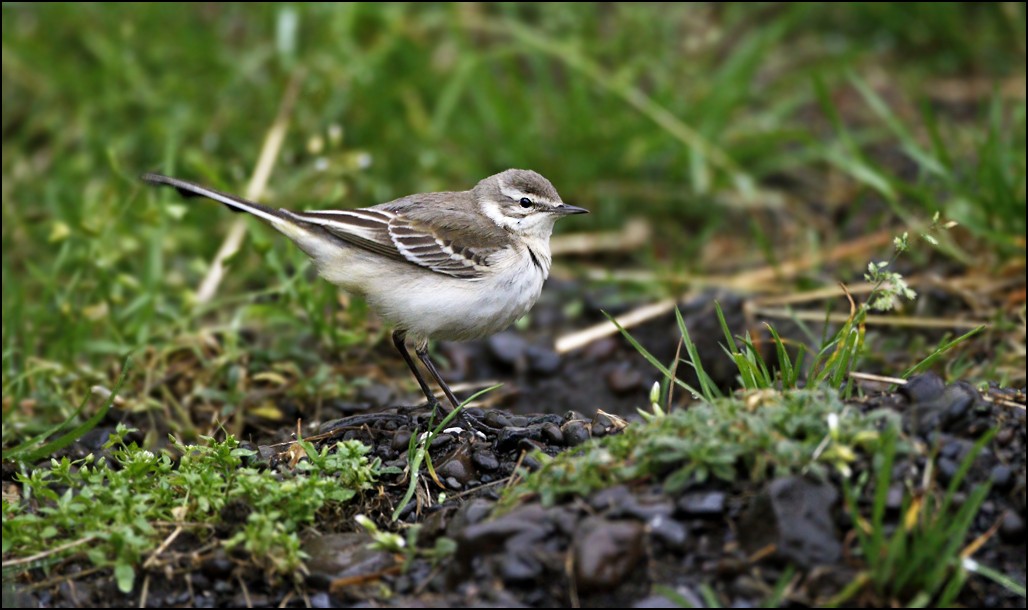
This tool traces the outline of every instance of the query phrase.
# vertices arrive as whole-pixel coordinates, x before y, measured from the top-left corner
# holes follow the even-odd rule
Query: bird
[[[145,173],[141,180],[153,185],[173,187],[185,197],[203,197],[257,217],[293,241],[311,259],[321,277],[352,294],[362,296],[376,313],[392,326],[392,342],[416,380],[431,407],[440,406],[447,415],[461,405],[429,356],[429,340],[465,341],[482,338],[501,331],[526,314],[536,304],[551,267],[550,239],[555,222],[565,216],[588,213],[587,209],[564,203],[551,182],[533,170],[509,169],[480,180],[471,190],[412,194],[382,204],[356,209],[295,211],[263,205],[189,181],[154,173]],[[409,352],[410,347],[446,397],[449,405],[440,404]]]

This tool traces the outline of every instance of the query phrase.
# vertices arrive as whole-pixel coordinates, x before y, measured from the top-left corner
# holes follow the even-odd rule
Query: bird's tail
[[[186,197],[204,197],[223,204],[235,212],[247,212],[256,216],[281,229],[282,225],[287,224],[295,225],[295,221],[291,220],[284,212],[191,182],[154,173],[147,173],[141,176],[142,180],[150,184],[174,187],[180,194]]]

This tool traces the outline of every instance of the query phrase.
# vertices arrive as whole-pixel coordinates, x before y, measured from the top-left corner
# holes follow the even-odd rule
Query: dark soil
[[[60,575],[33,572],[34,582],[4,596],[4,605],[45,607],[188,606],[196,607],[249,606],[563,606],[628,607],[707,606],[712,594],[720,605],[763,605],[777,584],[785,584],[783,604],[821,605],[853,579],[861,567],[838,477],[822,481],[796,476],[752,484],[743,475],[733,484],[712,480],[669,495],[658,481],[643,480],[546,505],[530,499],[497,516],[492,510],[516,467],[535,468],[534,449],[552,455],[573,449],[590,438],[619,433],[619,418],[593,414],[598,408],[630,418],[656,377],[651,366],[620,339],[603,340],[567,357],[558,356],[527,334],[504,333],[484,342],[441,346],[453,380],[495,378],[508,381],[501,406],[469,409],[482,434],[453,430],[437,436],[430,449],[439,484],[427,477],[395,525],[389,518],[408,488],[405,474],[385,476],[380,486],[324,518],[305,537],[309,573],[303,583],[271,583],[243,556],[235,556],[184,535],[164,554],[171,559],[149,574],[147,590],[121,595],[109,573],[78,574],[87,564],[66,566]],[[1000,431],[977,458],[961,489],[961,499],[975,486],[992,483],[966,543],[985,534],[984,545],[973,555],[979,562],[1023,581],[1025,570],[1025,410],[988,401],[990,394],[1024,405],[1024,392],[994,390],[984,395],[967,383],[944,384],[938,376],[927,374],[916,377],[895,393],[868,386],[852,404],[859,409],[889,408],[901,414],[906,436],[938,455],[934,466],[938,482],[945,485],[977,438],[994,426]],[[376,389],[368,388],[359,404],[330,404],[322,411],[339,417],[317,427],[319,443],[359,438],[388,466],[404,469],[409,438],[428,429],[430,412],[424,407],[375,406]],[[384,529],[401,530],[418,523],[417,547],[430,550],[441,539],[454,540],[456,552],[437,561],[423,556],[404,566],[402,557],[368,548],[371,537],[353,522],[357,513],[370,517]],[[1025,607],[1024,599],[985,579],[972,575],[958,600],[969,606]],[[665,363],[673,357],[678,335],[671,315],[632,330]],[[720,349],[704,349],[720,337],[708,300],[683,307],[702,354],[721,354]],[[929,460],[909,458],[896,463],[887,519],[897,524],[904,481],[920,481]],[[249,430],[263,462],[275,468],[281,448],[272,444],[290,439],[287,428],[268,436],[266,424]],[[94,451],[105,432],[97,430],[68,451],[73,454]],[[733,383],[731,370],[711,362],[710,371],[726,388]],[[244,506],[224,518],[228,525],[246,519]],[[889,602],[869,595],[848,602],[869,605]],[[865,455],[854,466],[855,472],[874,472]],[[11,473],[4,471],[4,486],[11,485]],[[394,400],[384,389],[378,399]]]

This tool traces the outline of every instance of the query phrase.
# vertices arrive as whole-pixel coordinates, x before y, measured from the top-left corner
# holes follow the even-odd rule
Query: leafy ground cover
[[[2,290],[4,605],[260,605],[529,603],[533,605],[928,604],[1023,605],[1025,490],[1025,22],[1023,5],[552,5],[205,5],[187,8],[8,4],[3,5]],[[379,322],[363,303],[313,279],[304,257],[261,228],[240,224],[216,206],[196,206],[144,188],[137,174],[158,169],[293,207],[356,207],[419,191],[463,188],[507,166],[533,167],[551,178],[566,200],[593,210],[554,238],[557,266],[538,307],[514,329],[481,342],[435,345],[446,375],[465,397],[501,382],[471,405],[488,427],[477,437],[431,420]]]

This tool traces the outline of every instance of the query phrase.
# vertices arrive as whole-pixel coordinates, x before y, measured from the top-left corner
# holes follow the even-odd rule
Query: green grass
[[[5,495],[3,502],[3,555],[38,560],[5,562],[4,581],[23,571],[71,560],[85,560],[97,567],[112,570],[120,590],[131,592],[138,569],[159,547],[179,527],[218,547],[243,550],[253,565],[266,571],[270,578],[298,577],[305,556],[300,548],[300,528],[313,522],[317,511],[349,500],[376,480],[379,462],[366,458],[367,447],[356,441],[344,441],[317,451],[309,442],[298,444],[305,458],[293,470],[260,468],[244,464],[256,451],[245,449],[231,436],[221,442],[210,439],[199,445],[175,444],[178,460],[166,452],[155,454],[123,439],[131,431],[121,426],[105,445],[110,457],[90,455],[80,460],[52,459],[49,467],[40,467],[18,476],[22,498],[13,502]],[[223,515],[233,505],[247,513],[241,523]],[[215,525],[228,530],[230,535],[220,538],[212,532]]]
[[[236,258],[214,304],[195,310],[191,298],[231,219],[217,206],[189,205],[143,188],[136,176],[154,168],[239,191],[247,179],[290,75],[302,69],[301,94],[265,200],[302,207],[365,205],[415,191],[463,187],[504,166],[536,167],[550,177],[568,200],[592,207],[594,214],[566,229],[612,228],[638,212],[658,222],[655,249],[674,254],[641,258],[673,269],[692,268],[705,238],[730,230],[733,209],[766,207],[781,199],[780,178],[839,168],[863,189],[857,196],[887,199],[890,211],[875,222],[916,225],[939,209],[1008,252],[1024,234],[1024,102],[999,93],[1005,80],[1024,73],[1024,8],[1016,5],[957,5],[925,11],[916,7],[765,5],[674,6],[457,5],[216,5],[178,10],[157,6],[4,4],[3,10],[3,391],[8,407],[30,400],[45,421],[69,416],[94,383],[111,383],[110,364],[143,345],[165,349],[169,342],[217,322],[229,332],[261,328],[260,341],[227,347],[222,361],[238,363],[244,353],[311,364],[313,353],[336,354],[370,342],[362,309],[340,309],[331,286],[306,284],[303,257],[261,227]],[[926,99],[937,78],[970,74],[996,84],[967,120],[944,120]],[[902,150],[918,167],[913,176],[876,156],[887,147]],[[895,102],[865,75],[888,64],[887,88],[902,92]],[[774,240],[758,222],[748,229],[773,258]],[[32,419],[5,428],[6,443],[15,430],[39,428]],[[211,378],[214,386],[231,385],[229,372]],[[840,112],[840,100],[857,99]]]
[[[524,475],[524,479],[509,490],[504,501],[514,503],[527,496],[539,496],[547,505],[570,496],[584,496],[600,488],[647,479],[661,481],[670,493],[711,480],[762,480],[803,472],[824,476],[835,469],[846,472],[859,453],[874,453],[883,427],[897,426],[894,413],[886,411],[865,413],[840,401],[837,393],[828,389],[757,392],[705,401],[652,418],[644,424],[628,426],[621,434],[593,441],[578,452],[565,453],[551,459],[541,455],[542,468]]]

